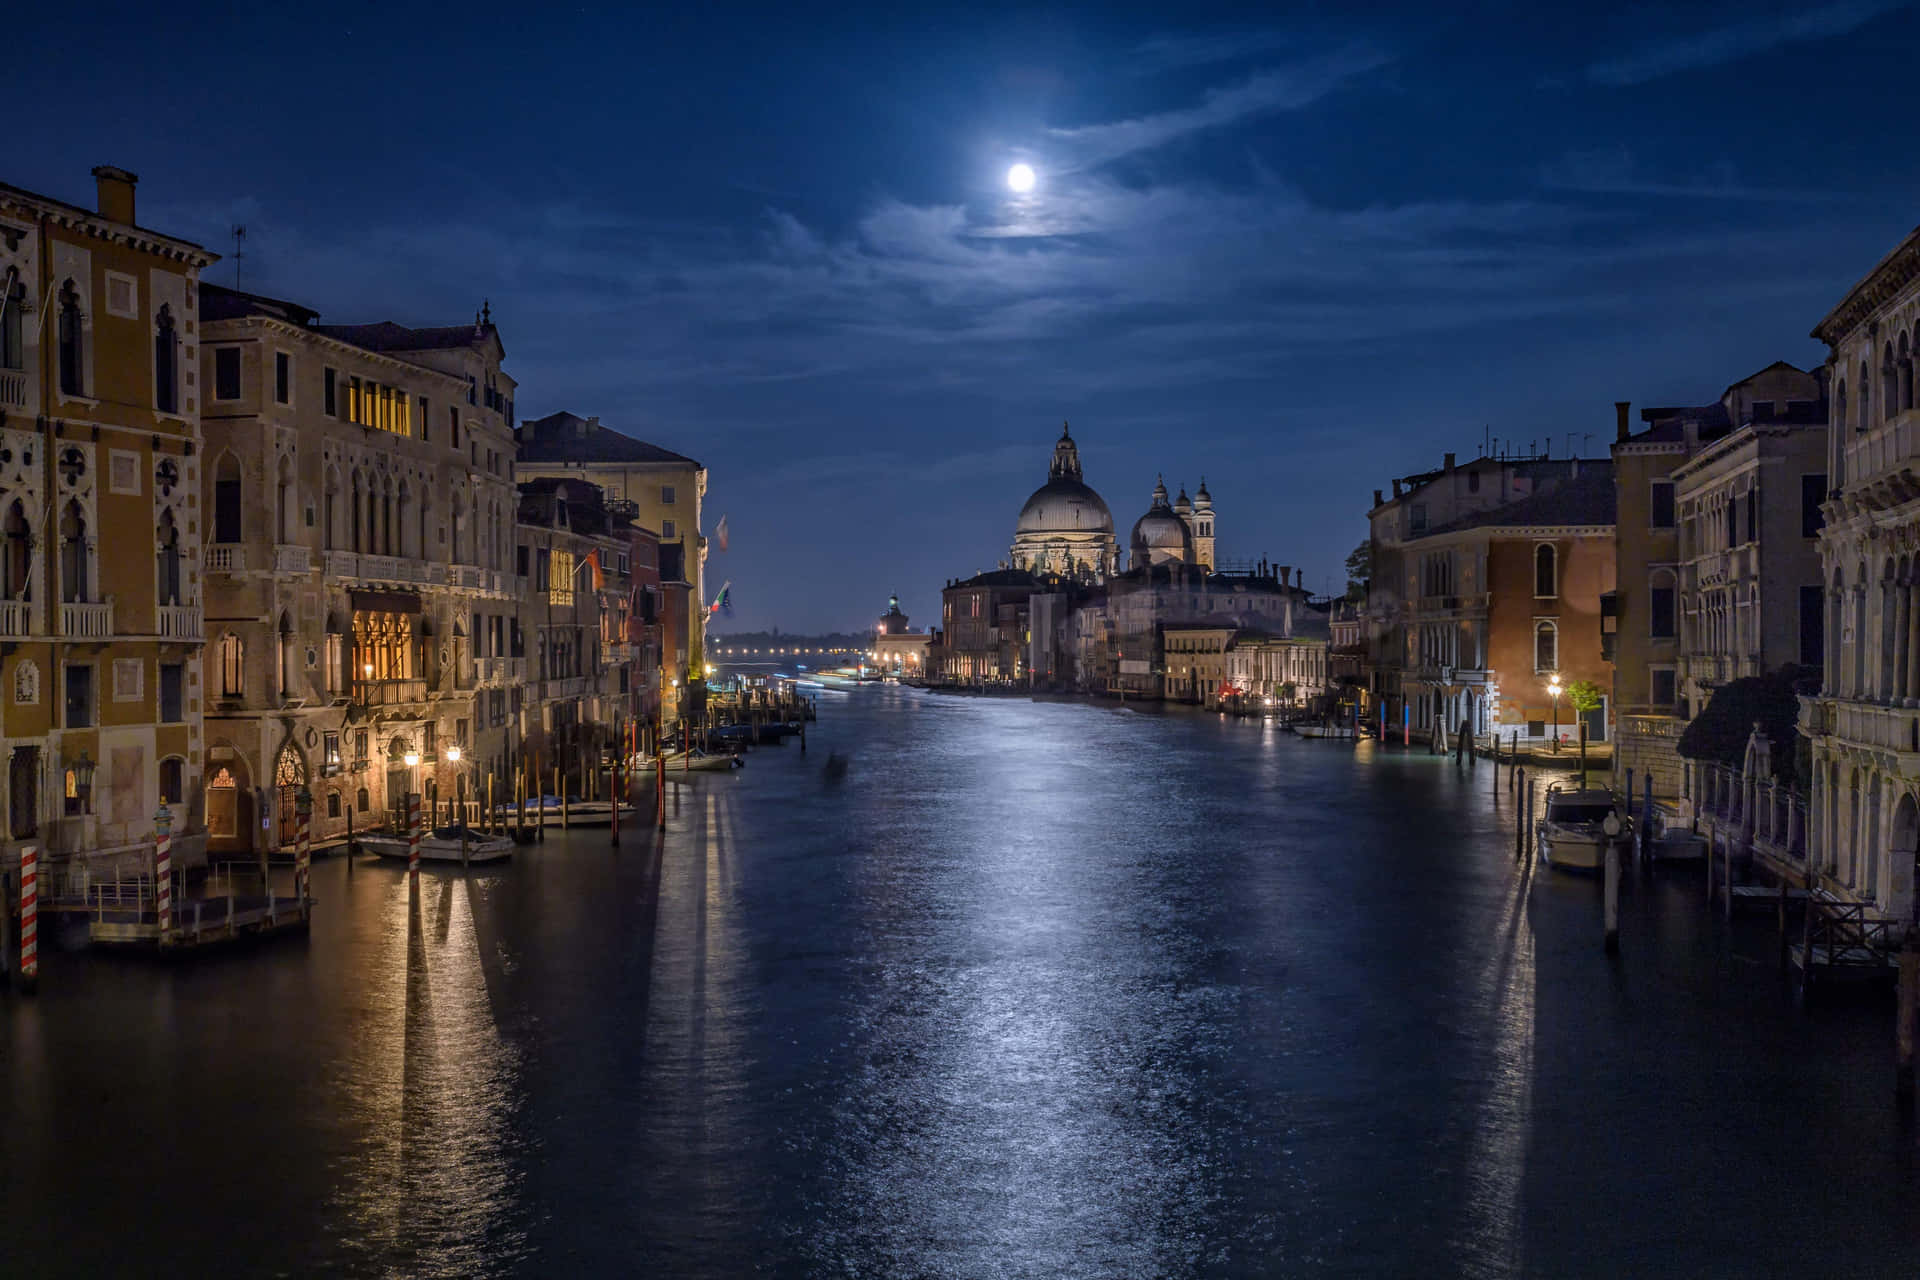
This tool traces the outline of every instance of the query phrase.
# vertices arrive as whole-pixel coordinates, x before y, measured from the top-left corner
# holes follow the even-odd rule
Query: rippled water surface
[[[873,690],[828,700],[808,745],[759,750],[746,770],[677,787],[667,834],[573,831],[490,873],[426,872],[417,906],[392,863],[319,864],[313,936],[174,967],[90,953],[51,956],[38,998],[0,997],[1,1274],[1036,1276],[1839,1274],[1920,1273],[1920,1181],[1891,1105],[1891,1017],[1883,1003],[1797,1013],[1777,976],[1768,922],[1724,926],[1706,914],[1693,873],[1666,873],[1628,895],[1620,960],[1603,956],[1595,886],[1514,867],[1512,801],[1482,766],[1293,738],[1256,724],[1200,715]],[[843,781],[823,776],[829,747],[853,753]]]

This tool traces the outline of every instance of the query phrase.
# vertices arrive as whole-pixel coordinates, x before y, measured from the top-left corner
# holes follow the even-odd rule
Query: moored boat
[[[510,839],[456,826],[447,826],[424,833],[420,842],[420,857],[423,862],[488,863],[503,860],[511,856],[514,842]],[[360,848],[383,857],[404,860],[410,857],[409,840],[405,834],[378,833],[357,836],[353,839]],[[463,830],[466,838],[464,855],[462,848]]]
[[[1547,789],[1544,816],[1536,823],[1536,839],[1541,860],[1560,869],[1591,871],[1601,868],[1609,844],[1630,845],[1631,821],[1610,790],[1563,788],[1557,785]]]

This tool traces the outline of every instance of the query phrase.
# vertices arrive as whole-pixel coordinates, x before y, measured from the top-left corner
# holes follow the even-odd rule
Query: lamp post
[[[448,747],[446,753],[448,761],[455,767],[456,777],[456,803],[457,823],[460,833],[461,861],[464,869],[468,864],[469,852],[467,827],[464,810],[464,770],[460,768],[463,753],[457,744]]]
[[[1553,732],[1552,751],[1557,754],[1560,748],[1558,736],[1558,702],[1562,692],[1562,686],[1557,675],[1550,677],[1548,689],[1553,701]]]

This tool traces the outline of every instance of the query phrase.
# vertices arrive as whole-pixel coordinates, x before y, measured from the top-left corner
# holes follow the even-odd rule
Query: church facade
[[[1101,582],[1123,570],[1177,563],[1197,566],[1211,573],[1215,568],[1214,508],[1204,481],[1191,500],[1183,488],[1171,503],[1163,480],[1156,483],[1147,512],[1134,523],[1128,545],[1129,565],[1123,566],[1110,510],[1101,495],[1086,483],[1077,448],[1065,423],[1054,448],[1047,481],[1028,498],[1020,513],[1010,551],[1009,567],[1038,575],[1051,575],[1083,582]]]

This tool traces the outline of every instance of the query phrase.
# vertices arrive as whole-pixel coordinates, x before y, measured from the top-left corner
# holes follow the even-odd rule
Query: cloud
[[[1840,0],[1796,12],[1755,18],[1692,35],[1649,43],[1619,58],[1590,64],[1586,76],[1595,83],[1618,87],[1635,85],[1684,71],[1726,64],[1789,44],[1843,35],[1886,13],[1905,7],[1909,0]]]
[[[1632,151],[1624,146],[1571,151],[1541,167],[1541,183],[1552,189],[1574,192],[1688,199],[1723,200],[1801,204],[1828,203],[1841,198],[1830,192],[1809,190],[1797,187],[1765,188],[1742,183],[1730,162],[1719,162],[1709,166],[1699,180],[1675,181],[1647,177],[1641,170]]]
[[[1297,51],[1303,43],[1299,32],[1267,29],[1184,36],[1162,36],[1142,42],[1133,52],[1143,71],[1156,72],[1204,66],[1253,58],[1284,51]]]
[[[1390,62],[1389,56],[1374,48],[1356,45],[1285,68],[1263,71],[1230,86],[1209,91],[1197,106],[1118,121],[1049,130],[1051,136],[1075,155],[1082,167],[1095,166],[1132,153],[1163,146],[1183,137],[1275,111],[1298,110],[1330,94],[1352,78]]]

